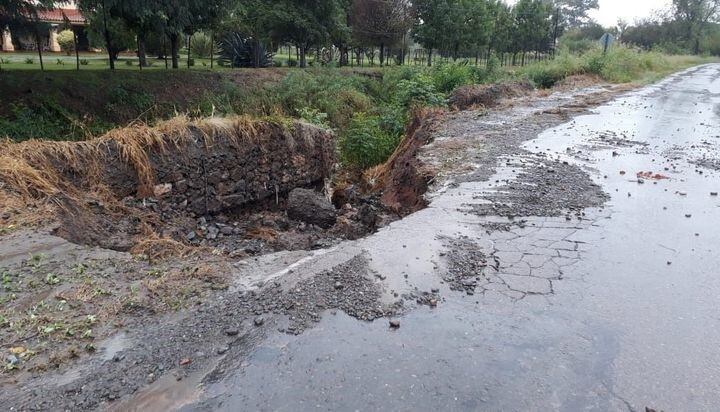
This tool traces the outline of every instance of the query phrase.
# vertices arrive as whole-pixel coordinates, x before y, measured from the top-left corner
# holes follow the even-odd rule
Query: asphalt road
[[[185,409],[258,410],[355,410],[644,411],[646,407],[667,411],[711,411],[720,409],[720,305],[720,173],[720,65],[709,65],[678,74],[658,84],[625,95],[571,121],[545,131],[522,147],[527,153],[507,152],[491,179],[462,179],[435,189],[430,207],[390,226],[368,238],[305,257],[292,267],[294,272],[316,271],[361,253],[384,284],[388,301],[397,293],[437,289],[442,297],[437,307],[417,306],[400,318],[401,328],[392,331],[386,321],[360,322],[340,312],[326,313],[319,324],[301,335],[271,334],[246,357],[205,388]],[[499,182],[515,180],[539,153],[583,170],[610,197],[602,207],[588,208],[581,217],[549,216],[502,218],[472,213],[473,207],[487,202]],[[484,256],[490,263],[483,271],[474,294],[451,290],[441,274],[454,264],[466,265]],[[478,140],[493,118],[477,117],[473,121],[461,120],[464,137],[476,130]],[[489,221],[509,224],[502,230],[487,230]],[[515,116],[533,116],[532,108]],[[512,124],[511,115],[499,120]]]

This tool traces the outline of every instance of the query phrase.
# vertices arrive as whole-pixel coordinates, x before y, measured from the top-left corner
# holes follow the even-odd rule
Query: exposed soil
[[[541,158],[530,158],[523,166],[522,172],[511,181],[496,188],[493,192],[483,196],[489,203],[473,206],[474,213],[481,215],[500,216],[508,218],[538,216],[551,217],[565,215],[569,220],[574,213],[578,217],[582,216],[586,208],[602,206],[610,197],[598,185],[593,182],[588,174],[579,167],[566,162],[552,161]]]
[[[535,89],[529,81],[518,81],[498,84],[484,85],[473,85],[463,86],[455,90],[451,95],[449,99],[449,106],[458,110],[465,110],[474,107],[492,108],[500,105],[503,100],[528,95]]]

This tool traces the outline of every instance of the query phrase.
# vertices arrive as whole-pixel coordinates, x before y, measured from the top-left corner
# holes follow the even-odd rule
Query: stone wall
[[[253,121],[242,118],[230,119],[210,119],[193,122],[183,119],[167,122],[156,127],[138,126],[115,130],[100,138],[84,142],[63,142],[31,141],[4,146],[0,152],[3,158],[22,160],[25,183],[18,184],[19,180],[0,175],[0,188],[48,195],[48,188],[32,188],[37,176],[44,176],[57,187],[49,196],[79,197],[87,192],[108,193],[119,200],[129,196],[152,197],[160,200],[164,207],[191,212],[199,215],[216,213],[222,210],[241,207],[259,201],[284,197],[294,188],[321,184],[330,174],[335,163],[335,139],[331,132],[300,122]]]

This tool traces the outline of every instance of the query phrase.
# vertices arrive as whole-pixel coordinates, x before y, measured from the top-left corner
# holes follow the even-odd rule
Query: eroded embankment
[[[331,132],[300,122],[257,121],[244,118],[219,119],[215,118],[191,122],[183,118],[177,118],[154,127],[136,126],[114,130],[101,138],[83,142],[58,142],[32,141],[16,144],[6,142],[0,149],[0,219],[3,227],[32,220],[61,221],[56,233],[76,243],[95,244],[118,250],[126,250],[153,233],[160,235],[162,224],[181,216],[191,219],[217,215],[225,211],[242,209],[267,200],[278,203],[294,188],[321,186],[335,164],[335,142]]]

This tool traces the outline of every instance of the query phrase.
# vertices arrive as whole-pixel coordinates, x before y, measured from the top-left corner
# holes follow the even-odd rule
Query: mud
[[[471,207],[475,213],[482,216],[498,216],[510,218],[536,216],[552,217],[565,215],[567,219],[582,217],[584,209],[595,207],[600,207],[609,199],[609,195],[604,192],[600,186],[594,183],[588,174],[577,166],[564,161],[551,161],[541,158],[528,158],[518,176],[510,181],[495,188],[493,193],[481,197],[489,202],[485,204],[475,204]]]
[[[449,106],[457,110],[466,110],[470,108],[477,107],[492,108],[500,105],[502,101],[523,96],[529,95],[534,88],[532,84],[528,81],[521,81],[488,85],[473,85],[463,86],[455,90],[451,95],[448,102]]]
[[[14,394],[11,403],[25,410],[52,410],[105,408],[111,402],[137,392],[141,387],[152,384],[161,376],[169,374],[179,381],[213,365],[220,365],[225,357],[238,356],[269,331],[274,329],[288,334],[298,334],[319,320],[321,315],[327,310],[339,310],[358,319],[368,321],[396,313],[402,307],[401,303],[388,306],[379,301],[380,291],[363,258],[357,258],[307,279],[286,279],[270,282],[256,290],[228,292],[214,300],[198,300],[192,310],[166,316],[157,327],[150,329],[128,326],[122,329],[121,347],[108,354],[108,346],[101,343],[96,349],[106,354],[102,357],[95,356],[87,362],[65,371],[65,375],[73,377],[69,383],[56,385],[51,389],[44,384],[50,376],[39,375],[23,382],[23,392]],[[207,383],[221,378],[225,369],[219,366],[207,378]],[[138,310],[139,317],[148,319]]]

